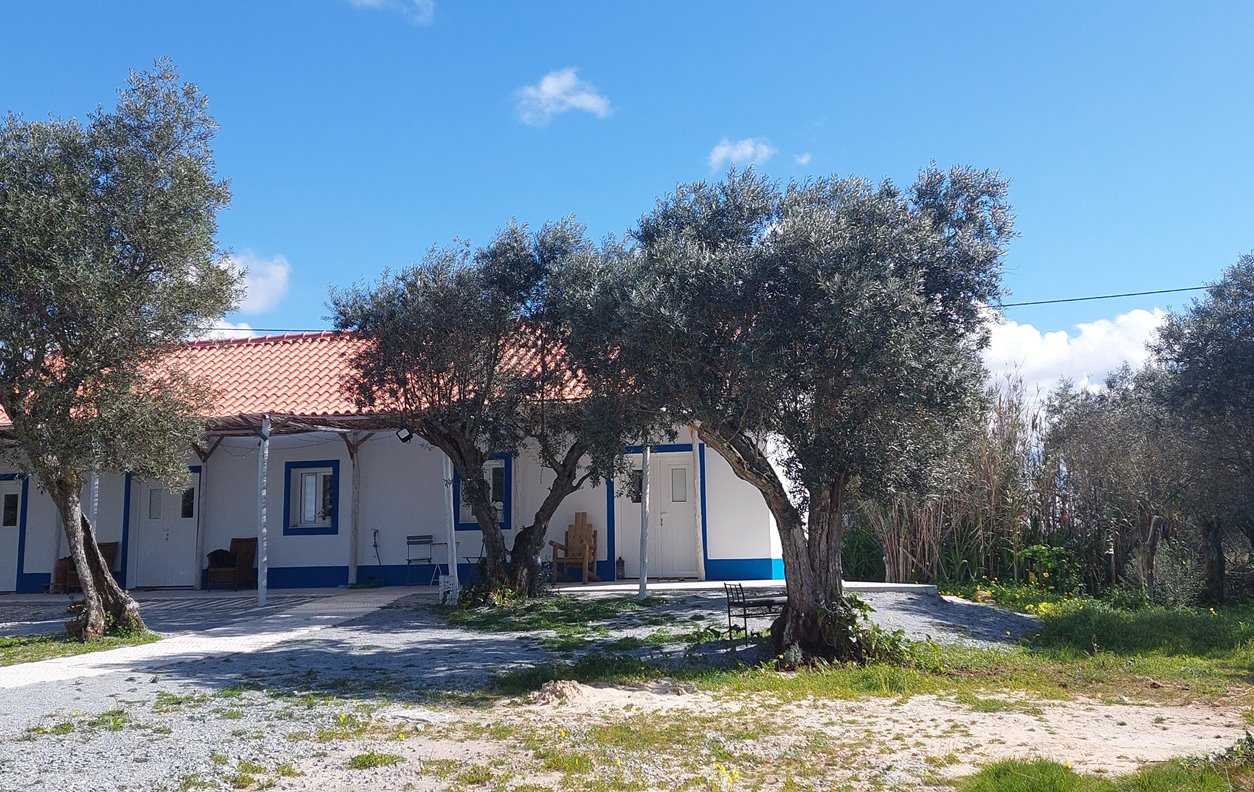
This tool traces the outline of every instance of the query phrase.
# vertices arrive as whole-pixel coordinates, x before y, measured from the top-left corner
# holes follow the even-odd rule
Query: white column
[[[447,538],[449,562],[449,576],[452,588],[449,604],[455,604],[458,598],[459,588],[457,561],[456,527],[454,518],[453,479],[453,466],[450,458],[445,454],[443,460],[445,516],[447,531]]]
[[[204,513],[204,507],[206,502],[205,491],[208,469],[207,464],[208,456],[200,457],[200,472],[196,484],[196,492],[197,498],[195,506],[196,530],[195,550],[196,556],[194,590],[202,590],[202,571],[205,567],[206,562],[205,545],[205,532],[207,526]]]
[[[703,484],[699,448],[699,440],[695,426],[690,426],[693,471],[692,482],[692,494],[694,506],[694,527],[696,539],[696,553],[697,575],[699,580],[706,580],[704,538],[702,530],[703,516],[701,495]]]
[[[267,473],[269,444],[271,429],[271,421],[268,414],[263,416],[259,454],[258,481],[258,506],[257,603],[259,608],[266,604],[268,565],[267,544]]]
[[[355,585],[358,581],[358,562],[360,538],[359,523],[360,499],[360,475],[359,452],[365,441],[370,435],[355,432],[348,436],[342,436],[349,452],[351,469],[351,500],[348,569],[348,585]]]
[[[647,571],[650,489],[650,448],[647,444],[642,449],[641,490],[641,519],[639,573],[639,586],[638,597],[641,601],[647,598]]]

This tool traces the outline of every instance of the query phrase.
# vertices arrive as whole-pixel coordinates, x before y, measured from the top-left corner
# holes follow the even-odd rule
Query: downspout
[[[695,426],[690,426],[691,448],[693,472],[692,481],[692,495],[694,506],[694,527],[696,539],[696,567],[698,580],[706,581],[704,537],[702,527],[704,523],[704,517],[702,509],[701,494],[703,486],[699,449],[699,440]]]
[[[267,473],[271,424],[270,415],[264,414],[261,423],[258,474],[258,509],[257,602],[258,608],[266,605],[268,567],[267,524]]]

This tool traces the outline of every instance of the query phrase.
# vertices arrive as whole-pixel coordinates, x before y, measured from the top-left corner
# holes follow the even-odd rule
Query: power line
[[[1203,290],[1209,287],[1203,286],[1178,288],[1100,295],[1050,299],[1009,303],[1002,303],[997,307],[1004,308],[1021,307],[1104,300],[1122,298],[1188,292]],[[212,330],[254,333],[300,333],[329,332],[330,328],[307,329],[287,328],[252,327],[245,328],[230,326],[213,326]]]
[[[1010,303],[1002,303],[1000,307],[1004,308],[1043,305],[1112,299],[1117,298],[1143,296],[1205,290],[1207,286],[1197,286],[1195,287],[1188,287],[1147,291],[1102,295],[1077,297]]]

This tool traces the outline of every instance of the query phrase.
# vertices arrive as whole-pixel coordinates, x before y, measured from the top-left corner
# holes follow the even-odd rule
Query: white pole
[[[360,449],[369,435],[363,435],[355,432],[348,436],[341,436],[347,447],[350,458],[351,472],[351,505],[349,543],[348,574],[348,585],[355,585],[358,581],[359,530],[360,492],[361,481],[359,455]]]
[[[269,444],[271,429],[271,421],[268,414],[263,415],[259,456],[258,479],[258,543],[257,566],[257,605],[262,608],[266,603],[268,567],[267,544],[267,473]]]
[[[703,517],[701,497],[702,485],[699,446],[699,440],[695,426],[690,426],[690,433],[692,449],[692,463],[693,467],[692,486],[692,494],[694,505],[694,527],[696,538],[696,554],[697,576],[699,580],[706,580],[706,574],[704,560],[705,554],[704,539],[702,531]]]
[[[641,519],[640,542],[639,589],[638,598],[642,601],[647,598],[647,561],[649,518],[650,486],[650,448],[647,444],[642,449],[641,496]]]
[[[98,472],[92,471],[90,478],[90,512],[89,519],[91,523],[93,532],[99,537],[98,513],[99,507],[100,478]]]
[[[459,586],[457,565],[456,532],[454,513],[455,506],[453,496],[453,467],[451,459],[445,454],[443,461],[445,514],[449,560],[449,577],[451,585],[450,601],[445,604],[455,604],[458,598]]]
[[[200,457],[201,465],[201,470],[196,483],[196,499],[195,508],[196,530],[195,564],[196,574],[194,581],[194,590],[203,590],[202,579],[202,572],[205,568],[206,559],[204,550],[206,522],[204,511],[206,501],[205,492],[208,470],[207,466],[208,456]]]

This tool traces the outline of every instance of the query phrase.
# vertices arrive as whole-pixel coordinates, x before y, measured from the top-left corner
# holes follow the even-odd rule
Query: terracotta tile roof
[[[204,378],[215,396],[211,418],[266,413],[312,416],[341,416],[365,414],[346,395],[343,383],[352,369],[351,356],[361,343],[348,333],[318,332],[190,342],[172,353],[172,362],[195,378]]]
[[[203,378],[215,397],[208,419],[263,414],[299,416],[344,417],[386,413],[387,409],[359,408],[347,397],[344,384],[352,369],[352,356],[362,343],[350,333],[326,331],[231,339],[188,342],[171,353],[171,363],[196,378]],[[537,371],[540,360],[538,347],[528,344],[515,349],[507,357],[504,367],[514,370]],[[577,399],[586,394],[582,381],[577,376],[568,376],[556,398]],[[0,409],[0,426],[9,422]]]

